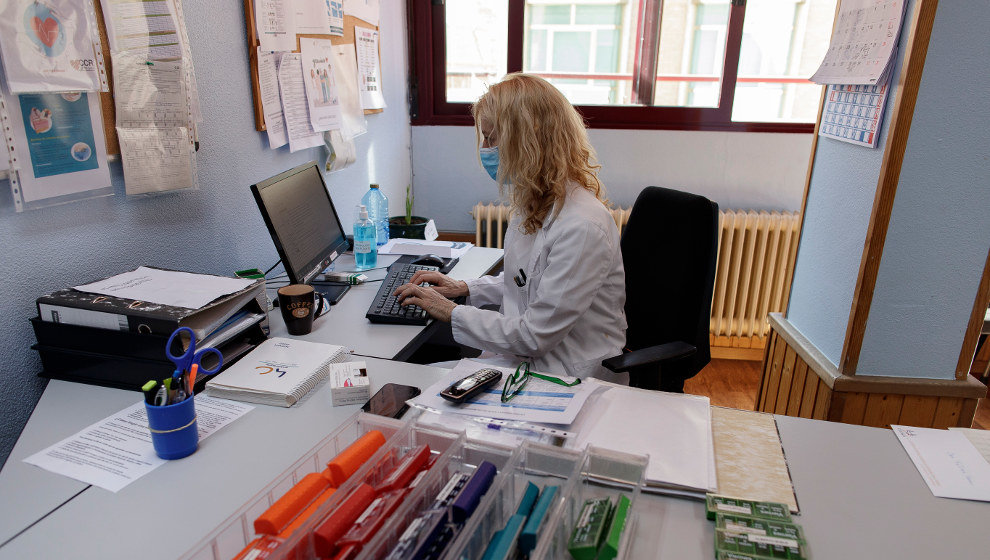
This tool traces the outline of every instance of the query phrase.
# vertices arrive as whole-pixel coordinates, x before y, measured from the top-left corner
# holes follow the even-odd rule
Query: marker
[[[142,390],[145,396],[145,402],[148,404],[154,404],[156,394],[152,390],[157,386],[158,382],[154,380],[150,380],[142,386]]]
[[[482,461],[451,505],[451,512],[454,522],[458,524],[464,523],[471,515],[490,486],[496,474],[496,468],[490,461]]]
[[[198,371],[199,365],[198,363],[195,363],[191,366],[188,378],[188,385],[187,392],[190,396],[194,395],[195,382]]]

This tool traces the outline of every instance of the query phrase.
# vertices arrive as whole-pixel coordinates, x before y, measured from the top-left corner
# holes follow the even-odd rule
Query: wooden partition
[[[856,375],[844,375],[778,313],[769,315],[771,329],[770,340],[766,349],[757,403],[757,410],[779,414],[877,427],[888,427],[893,424],[938,428],[971,427],[979,398],[986,396],[987,388],[973,378],[944,380]]]

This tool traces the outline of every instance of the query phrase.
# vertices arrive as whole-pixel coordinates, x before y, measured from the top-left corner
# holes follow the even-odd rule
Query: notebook
[[[345,361],[349,353],[341,346],[276,337],[267,339],[239,361],[206,383],[206,394],[215,397],[255,403],[290,407],[327,377],[332,363]]]

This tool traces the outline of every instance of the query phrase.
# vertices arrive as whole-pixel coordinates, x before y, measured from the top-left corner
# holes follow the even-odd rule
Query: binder
[[[255,302],[259,312],[268,312],[259,302],[264,298],[264,279],[259,279],[251,285],[239,291],[217,299],[198,309],[192,309],[84,292],[69,288],[61,290],[39,297],[36,302],[41,321],[147,334],[169,335],[179,327],[185,326],[193,330],[198,340],[202,340],[234,314]]]

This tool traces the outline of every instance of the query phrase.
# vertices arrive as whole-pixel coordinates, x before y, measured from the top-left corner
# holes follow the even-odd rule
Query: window
[[[808,81],[827,49],[837,0],[409,0],[413,124],[471,124],[469,105],[508,72],[524,71],[540,75],[555,84],[580,110],[592,127],[793,132],[812,132],[822,88]]]

